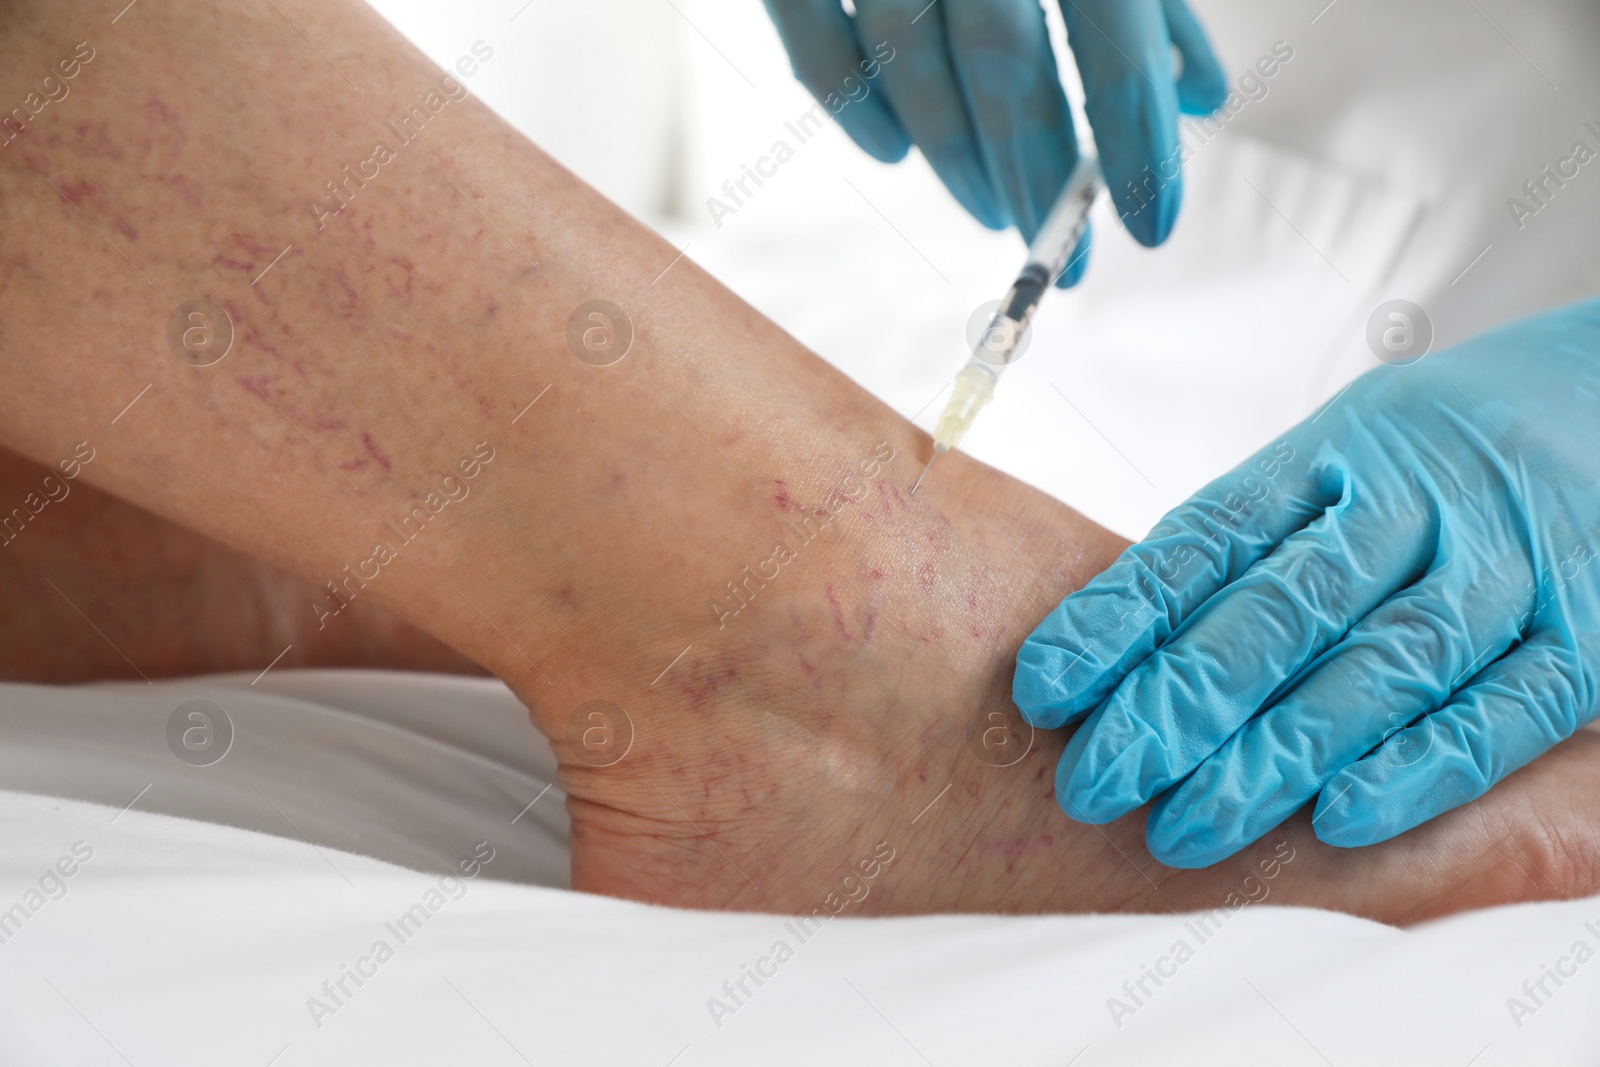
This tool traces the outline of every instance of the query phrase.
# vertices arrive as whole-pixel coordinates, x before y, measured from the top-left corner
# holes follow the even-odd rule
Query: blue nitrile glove
[[[1476,797],[1600,715],[1600,299],[1507,325],[1417,364],[1373,369],[1311,419],[1187,501],[1040,624],[1019,653],[1013,698],[1030,724],[1053,728],[1088,716],[1059,761],[1056,792],[1064,811],[1082,822],[1105,823],[1156,799],[1146,829],[1153,856],[1176,868],[1207,866],[1247,846],[1316,796],[1315,833],[1327,844],[1355,847],[1383,841]]]
[[[985,225],[998,229],[1013,223],[1030,242],[1078,159],[1073,124],[1055,62],[1039,0],[855,0],[854,18],[835,0],[765,0],[800,80],[865,151],[884,162],[899,161],[914,141],[955,198]],[[1228,84],[1197,20],[1182,0],[1061,0],[1070,43],[1086,90],[1086,106],[1107,187],[1130,232],[1147,247],[1159,244],[1170,234],[1181,200],[1177,114],[1207,114],[1222,106]],[[1089,239],[1087,231],[1060,283],[1070,284],[1082,275]],[[1182,73],[1174,75],[1173,45],[1182,56]]]

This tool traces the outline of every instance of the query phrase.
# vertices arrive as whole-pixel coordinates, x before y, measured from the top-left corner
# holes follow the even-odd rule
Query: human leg
[[[136,8],[104,35],[67,96],[0,152],[0,221],[8,238],[0,294],[5,383],[0,442],[46,464],[88,440],[98,452],[83,480],[331,590],[304,607],[319,628],[348,624],[351,605],[380,603],[508,680],[558,749],[574,819],[574,877],[578,887],[671,903],[806,911],[887,849],[861,911],[1175,909],[1217,904],[1261,862],[1251,853],[1202,873],[1158,870],[1143,853],[1138,816],[1101,829],[1067,821],[1049,795],[1060,736],[1041,736],[1018,762],[1000,768],[984,732],[1017,725],[1008,699],[1012,654],[1033,623],[1121,549],[1121,541],[1057,503],[958,455],[914,498],[905,494],[928,440],[692,266],[639,226],[448,84],[361,4],[293,2],[225,10],[193,0]],[[1471,812],[1383,848],[1340,853],[1298,831],[1274,897],[1403,919],[1474,904],[1591,889],[1596,773],[1573,758],[1542,761]],[[69,11],[23,3],[0,50],[0,71],[46,67],[82,39]],[[230,311],[237,347],[209,368],[178,362],[162,339],[175,307],[202,297]],[[635,330],[632,351],[611,367],[580,359],[568,336],[576,309],[597,299],[623,307]],[[412,115],[417,134],[396,145],[394,115]],[[1413,868],[1430,863],[1459,873],[1430,884]]]

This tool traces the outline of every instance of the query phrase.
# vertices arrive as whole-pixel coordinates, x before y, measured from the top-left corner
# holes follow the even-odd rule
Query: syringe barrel
[[[1051,283],[1061,273],[1080,239],[1087,224],[1088,214],[1102,182],[1097,157],[1086,152],[1081,156],[1029,247],[1029,266],[1042,265]]]
[[[1087,227],[1088,215],[1099,189],[1099,167],[1095,157],[1086,154],[1079,162],[1047,216],[1044,224],[1029,249],[1029,260],[1009,290],[968,363],[969,367],[981,363],[987,365],[995,376],[1009,363],[1044,294],[1062,272]]]
[[[996,379],[1001,372],[1012,360],[1021,341],[1030,309],[1017,308],[1021,318],[1010,313],[1016,300],[1016,290],[1014,289],[998,312],[994,313],[971,351],[965,367],[985,369]]]

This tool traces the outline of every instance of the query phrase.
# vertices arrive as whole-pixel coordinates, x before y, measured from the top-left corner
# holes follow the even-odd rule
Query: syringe
[[[953,448],[992,398],[996,382],[1010,361],[1044,293],[1059,277],[1085,230],[1089,212],[1102,185],[1097,158],[1086,153],[1075,167],[1028,250],[1028,260],[983,333],[964,367],[955,377],[952,395],[938,421],[934,435],[934,452],[911,491],[914,495],[938,455]]]

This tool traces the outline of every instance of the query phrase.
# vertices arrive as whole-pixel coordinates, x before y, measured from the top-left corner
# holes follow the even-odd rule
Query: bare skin
[[[600,198],[469,98],[442,102],[408,144],[387,123],[449,85],[364,5],[342,2],[140,4],[117,23],[38,0],[15,5],[16,32],[0,42],[3,99],[24,98],[28,80],[91,38],[97,56],[0,156],[0,343],[5,353],[0,444],[51,466],[88,440],[97,452],[77,481],[345,596],[307,599],[303,615],[319,634],[359,624],[357,608],[378,605],[507,680],[556,747],[573,817],[574,883],[580,889],[692,906],[811,911],[886,846],[894,852],[856,912],[1166,910],[1219,906],[1270,856],[1280,859],[1271,897],[1403,922],[1485,903],[1576,895],[1597,889],[1600,765],[1585,734],[1465,809],[1385,846],[1345,852],[1316,844],[1304,822],[1205,872],[1162,870],[1142,849],[1142,815],[1099,829],[1070,822],[1051,798],[1051,772],[1065,736],[1040,736],[1014,765],[974,739],[996,721],[1018,730],[1008,697],[1014,649],[1043,613],[1112,559],[1123,542],[1053,500],[957,455],[913,499],[905,491],[927,455],[927,437],[822,363],[701,272],[670,247]],[[175,307],[201,297],[229,310],[237,340],[222,362],[198,368],[176,360],[164,337]],[[577,358],[567,333],[576,308],[597,299],[622,307],[636,334],[626,358],[605,368]]]
[[[482,674],[478,665],[371,602],[354,602],[344,625],[321,628],[306,607],[320,592],[309,582],[125,502],[78,480],[67,481],[54,471],[56,495],[25,528],[0,536],[0,680],[64,684],[92,680],[155,678],[235,671],[335,666]],[[0,449],[0,500],[20,501],[43,488],[52,470]]]

